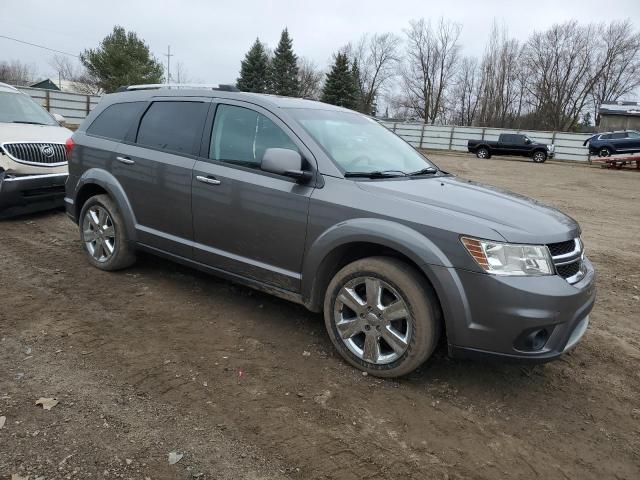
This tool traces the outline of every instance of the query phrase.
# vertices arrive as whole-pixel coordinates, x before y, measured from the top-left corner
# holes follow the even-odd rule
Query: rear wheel
[[[399,260],[387,257],[371,257],[351,263],[339,271],[330,283],[325,296],[324,309],[325,324],[333,344],[344,359],[357,368],[378,377],[395,377],[405,375],[417,368],[429,358],[436,346],[440,331],[439,307],[434,292],[425,280],[414,268]]]
[[[611,155],[611,152],[608,147],[603,147],[599,150],[598,155],[601,157],[607,157]]]
[[[541,150],[536,150],[533,154],[532,158],[535,163],[543,163],[546,161],[547,157],[547,153]]]
[[[79,224],[81,238],[85,252],[90,263],[101,270],[111,271],[125,268],[135,263],[135,252],[127,236],[124,222],[121,214],[117,206],[109,196],[104,194],[94,196],[87,200],[81,211]]]
[[[490,154],[489,150],[485,147],[480,147],[476,152],[477,159],[478,158],[482,159],[486,159],[490,158]]]

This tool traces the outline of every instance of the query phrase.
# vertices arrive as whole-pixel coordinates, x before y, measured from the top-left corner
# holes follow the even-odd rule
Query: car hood
[[[401,201],[408,201],[423,204],[426,208],[438,210],[440,214],[444,213],[455,216],[470,222],[481,223],[492,229],[507,241],[519,243],[552,243],[574,238],[580,234],[580,227],[575,220],[552,207],[527,197],[492,186],[478,183],[453,176],[413,179],[404,179],[392,181],[358,182],[360,187],[372,193],[391,196]],[[429,223],[428,215],[422,221]],[[465,234],[464,230],[456,233]]]
[[[59,126],[39,125],[12,123],[0,123],[0,143],[23,142],[40,142],[63,143],[71,136],[73,132],[66,128]]]

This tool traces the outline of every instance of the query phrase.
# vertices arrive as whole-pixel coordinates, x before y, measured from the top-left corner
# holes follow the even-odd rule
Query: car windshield
[[[0,122],[5,123],[20,123],[50,125],[57,125],[56,121],[39,105],[28,96],[20,93],[6,92],[0,92]]]
[[[288,110],[323,149],[346,173],[375,173],[385,172],[403,175],[437,168],[411,146],[386,128],[374,120],[359,113],[335,110],[297,109]]]

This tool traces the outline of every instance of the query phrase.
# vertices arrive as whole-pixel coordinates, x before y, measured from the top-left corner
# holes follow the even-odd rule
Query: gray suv
[[[118,270],[133,264],[137,250],[144,250],[302,304],[313,312],[323,312],[327,331],[338,352],[353,366],[376,376],[393,377],[409,373],[429,358],[441,339],[446,339],[451,356],[484,356],[535,361],[551,360],[575,345],[585,332],[595,297],[594,269],[585,255],[577,222],[550,207],[494,187],[471,182],[441,170],[411,146],[372,119],[349,110],[307,100],[238,92],[228,87],[193,88],[134,86],[106,96],[67,143],[69,170],[65,201],[68,215],[77,223],[88,261],[102,270]]]

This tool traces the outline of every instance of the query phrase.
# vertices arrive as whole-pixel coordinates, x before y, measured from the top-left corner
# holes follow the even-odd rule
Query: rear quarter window
[[[86,134],[106,138],[118,141],[122,141],[147,102],[128,102],[126,103],[120,103],[111,105],[101,112],[86,130]]]

